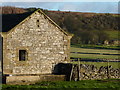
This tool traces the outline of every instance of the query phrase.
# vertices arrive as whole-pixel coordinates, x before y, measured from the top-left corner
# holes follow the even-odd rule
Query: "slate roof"
[[[2,32],[8,32],[10,30],[22,21],[34,12],[25,12],[27,13],[17,14],[2,14]]]

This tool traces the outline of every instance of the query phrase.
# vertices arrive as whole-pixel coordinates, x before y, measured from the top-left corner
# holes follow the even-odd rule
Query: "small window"
[[[27,58],[27,51],[25,50],[19,50],[19,61],[25,61]]]

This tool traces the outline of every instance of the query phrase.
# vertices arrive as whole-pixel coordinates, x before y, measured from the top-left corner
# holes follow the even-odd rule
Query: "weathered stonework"
[[[17,85],[15,84],[20,85],[25,85],[34,84],[38,82],[45,81],[65,81],[65,75],[34,75],[36,76],[32,75],[30,76],[7,76],[6,79],[6,84]]]
[[[64,64],[60,63],[62,64],[58,64],[58,66],[59,70],[58,70],[60,74],[63,74],[67,76],[67,78],[65,79],[70,80],[76,80],[74,81],[79,80],[94,80],[113,78],[120,79],[120,68],[112,68],[112,66],[106,66],[96,67],[95,65],[81,64],[69,64],[71,63]]]
[[[8,32],[6,33],[2,33],[3,39],[3,73],[6,74],[45,74],[52,73],[53,70],[55,65],[62,62],[67,62],[69,59],[69,54],[70,40],[72,36],[69,35],[63,31],[50,19],[39,10],[35,12],[34,13],[19,24],[14,28]],[[19,61],[19,50],[26,50],[27,52],[27,60],[25,61]]]

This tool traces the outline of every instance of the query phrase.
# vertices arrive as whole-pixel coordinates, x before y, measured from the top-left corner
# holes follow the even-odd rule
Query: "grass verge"
[[[23,89],[21,90],[25,89],[29,90],[39,88],[39,89],[42,88],[50,89],[51,88],[56,88],[61,89],[62,87],[62,90],[64,90],[66,88],[117,88],[119,89],[120,87],[119,82],[120,84],[120,79],[108,79],[110,80],[106,79],[104,80],[88,80],[74,81],[64,81],[50,82],[51,81],[47,82],[40,82],[33,85],[3,85],[2,88],[4,90],[11,90],[9,89],[14,90],[19,90]]]

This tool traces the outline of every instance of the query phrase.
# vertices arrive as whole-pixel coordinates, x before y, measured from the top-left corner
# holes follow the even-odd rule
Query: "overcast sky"
[[[118,13],[118,6],[119,8],[118,1],[120,0],[101,0],[101,2],[96,2],[99,0],[60,0],[61,2],[56,2],[59,1],[59,0],[44,0],[45,1],[53,1],[51,2],[43,2],[43,0],[36,0],[33,1],[35,2],[30,2],[34,0],[19,0],[20,1],[27,1],[25,2],[18,2],[18,0],[8,0],[4,0],[4,2],[2,2],[2,6],[13,6],[25,8],[34,7],[46,9],[51,10],[69,11],[80,12],[88,12],[103,13]],[[12,2],[7,2],[10,1]],[[38,1],[40,2],[37,2]],[[73,2],[70,2],[71,1]],[[82,2],[83,1],[85,2]]]

